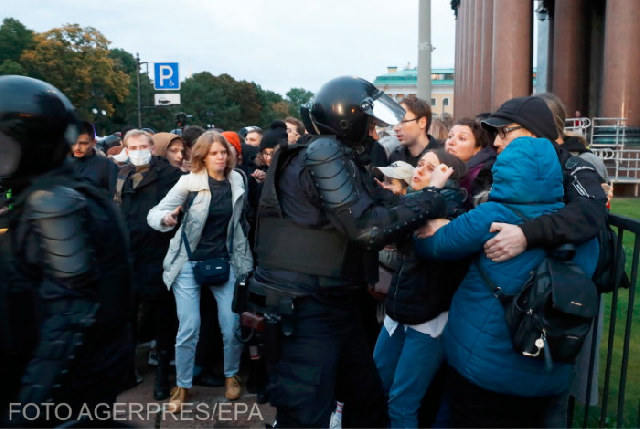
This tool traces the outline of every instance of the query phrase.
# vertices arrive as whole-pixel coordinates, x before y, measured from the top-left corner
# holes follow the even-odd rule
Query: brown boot
[[[189,389],[181,387],[174,387],[171,391],[171,396],[169,404],[169,411],[175,414],[180,412],[184,402],[186,402],[189,395]]]
[[[229,400],[236,400],[241,396],[242,390],[240,382],[240,378],[237,374],[232,377],[227,377],[225,382],[225,386],[226,390],[225,393],[225,397]]]

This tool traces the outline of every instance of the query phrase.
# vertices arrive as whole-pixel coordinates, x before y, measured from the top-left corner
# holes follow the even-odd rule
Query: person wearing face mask
[[[147,302],[157,345],[158,361],[154,391],[154,399],[159,400],[169,396],[168,372],[176,333],[177,319],[174,298],[165,288],[162,279],[162,261],[168,249],[170,237],[149,227],[146,221],[147,214],[169,191],[183,174],[179,168],[172,166],[167,158],[160,156],[154,156],[156,148],[152,137],[144,131],[135,129],[125,135],[123,142],[124,148],[123,153],[128,157],[128,163],[120,169],[117,180],[115,200],[120,206],[128,227],[131,251],[133,256],[133,267],[135,286],[133,297],[133,312],[132,325],[137,328],[137,310],[141,302]]]

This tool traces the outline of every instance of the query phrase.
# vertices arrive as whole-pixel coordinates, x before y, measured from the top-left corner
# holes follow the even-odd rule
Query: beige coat
[[[182,243],[182,228],[184,227],[191,249],[195,250],[200,240],[203,228],[208,215],[211,198],[206,169],[198,173],[192,173],[182,176],[176,184],[160,202],[160,203],[149,211],[147,221],[150,227],[162,232],[167,232],[175,228],[162,226],[161,222],[165,215],[180,206],[184,209],[190,192],[197,192],[186,218],[186,224],[181,226],[176,232],[170,243],[169,249],[163,263],[163,282],[170,288],[188,257],[185,247]],[[227,249],[234,272],[236,276],[244,274],[253,269],[253,259],[245,232],[248,228],[242,212],[247,201],[247,194],[243,174],[233,170],[229,175],[232,193],[233,214],[228,226],[227,235]]]

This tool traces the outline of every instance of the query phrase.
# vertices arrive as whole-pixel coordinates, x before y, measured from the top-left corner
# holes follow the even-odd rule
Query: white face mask
[[[129,154],[129,160],[133,165],[138,166],[144,166],[149,164],[151,157],[150,150],[139,150],[135,151],[131,151]]]
[[[125,150],[123,150],[118,154],[111,157],[115,160],[115,161],[119,163],[123,163],[127,162],[129,158]]]

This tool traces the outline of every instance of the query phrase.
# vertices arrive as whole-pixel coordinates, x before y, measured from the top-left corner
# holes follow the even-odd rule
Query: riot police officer
[[[110,417],[109,404],[114,402],[133,358],[128,322],[131,279],[125,233],[116,208],[101,191],[79,180],[65,160],[78,134],[77,122],[73,107],[65,96],[54,87],[41,81],[21,76],[1,76],[0,82],[0,175],[2,186],[11,190],[10,210],[0,210],[4,228],[0,237],[0,327],[0,349],[4,364],[0,366],[2,426],[52,426],[77,419],[84,411],[80,426],[90,426]],[[46,412],[47,404],[58,407],[57,412]]]
[[[387,209],[374,201],[373,179],[367,169],[376,125],[393,125],[402,120],[405,111],[390,98],[362,78],[340,77],[325,84],[314,99],[309,114],[316,137],[300,140],[294,145],[281,144],[267,174],[258,214],[256,251],[259,265],[248,282],[248,307],[265,313],[267,327],[264,336],[270,381],[267,389],[271,404],[277,408],[277,427],[327,427],[335,399],[345,402],[342,421],[344,427],[387,427],[386,398],[358,315],[356,300],[360,289],[377,280],[377,250],[394,238],[407,234],[430,218],[441,217],[446,213],[446,201],[436,188],[431,187],[405,198],[398,206]],[[443,185],[450,172],[436,174],[433,184]]]

